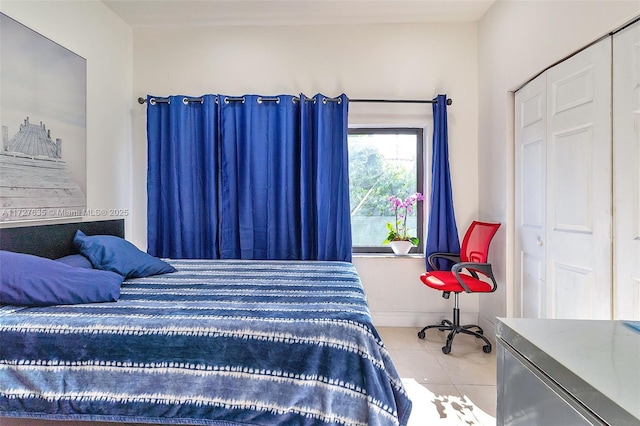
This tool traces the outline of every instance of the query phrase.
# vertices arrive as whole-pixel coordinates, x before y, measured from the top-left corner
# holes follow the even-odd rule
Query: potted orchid
[[[395,196],[388,197],[391,204],[391,211],[395,216],[395,225],[388,221],[387,228],[389,232],[382,244],[390,244],[395,254],[407,254],[413,245],[418,245],[420,240],[416,237],[409,236],[409,231],[407,227],[407,216],[413,212],[413,205],[419,201],[424,201],[423,195],[417,192],[403,200]]]

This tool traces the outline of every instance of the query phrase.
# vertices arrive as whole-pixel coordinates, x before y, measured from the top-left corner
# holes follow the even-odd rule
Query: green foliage
[[[376,148],[362,144],[350,144],[350,170],[349,174],[350,180],[350,196],[351,216],[359,215],[364,216],[386,216],[390,215],[389,202],[389,195],[399,193],[410,193],[415,191],[415,178],[414,163],[409,166],[385,159]]]
[[[410,241],[413,245],[417,246],[419,243],[419,239],[416,237],[412,237],[408,236],[404,237],[396,230],[398,229],[402,229],[402,221],[398,220],[395,227],[391,222],[387,222],[387,228],[389,232],[386,239],[381,244],[387,244],[393,241]]]

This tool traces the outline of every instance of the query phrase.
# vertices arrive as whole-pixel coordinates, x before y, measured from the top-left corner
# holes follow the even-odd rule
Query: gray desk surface
[[[609,424],[640,424],[640,333],[621,321],[544,319],[497,318],[496,335],[530,361],[583,404]]]

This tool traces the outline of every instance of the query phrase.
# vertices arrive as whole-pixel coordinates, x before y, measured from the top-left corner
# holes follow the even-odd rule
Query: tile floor
[[[451,353],[447,355],[442,353],[441,348],[444,344],[446,333],[435,330],[428,330],[425,340],[417,339],[418,328],[377,327],[413,402],[412,414],[408,426],[475,425],[495,425],[496,401],[496,346],[489,355],[482,351],[483,341],[472,336],[460,335],[455,337]]]

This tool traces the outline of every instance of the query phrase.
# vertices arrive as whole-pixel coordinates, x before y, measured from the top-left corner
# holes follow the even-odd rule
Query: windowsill
[[[406,255],[396,255],[392,253],[352,253],[352,258],[391,258],[406,259],[413,258],[424,259],[424,254],[418,253],[414,253]]]

